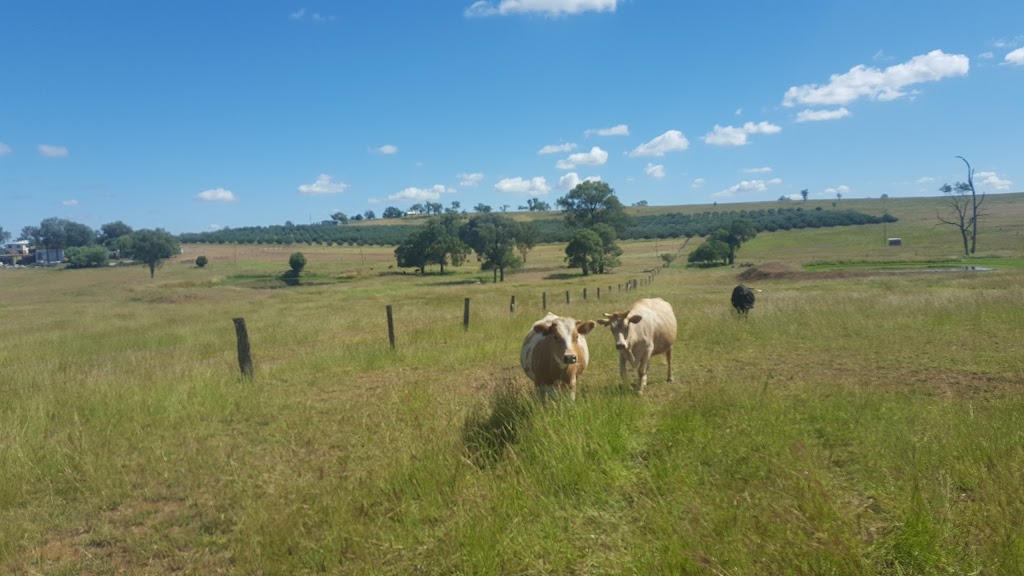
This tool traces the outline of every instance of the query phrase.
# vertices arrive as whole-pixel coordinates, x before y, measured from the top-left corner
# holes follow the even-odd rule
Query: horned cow
[[[647,375],[649,362],[652,356],[664,354],[668,367],[667,381],[672,383],[672,350],[677,334],[677,320],[671,305],[661,298],[644,298],[636,301],[625,311],[604,314],[606,318],[598,321],[601,325],[610,327],[619,355],[619,366],[621,378],[626,379],[626,363],[637,369],[639,379],[637,390],[642,393],[647,384]]]
[[[739,283],[733,290],[731,296],[731,302],[733,306],[740,315],[746,316],[750,309],[754,308],[755,298],[754,290]]]
[[[578,321],[569,317],[561,317],[549,312],[545,317],[534,323],[523,342],[520,358],[522,367],[527,376],[534,382],[538,395],[543,399],[555,395],[556,389],[567,391],[571,399],[575,400],[578,378],[589,365],[589,351],[586,338],[596,324],[592,321]]]

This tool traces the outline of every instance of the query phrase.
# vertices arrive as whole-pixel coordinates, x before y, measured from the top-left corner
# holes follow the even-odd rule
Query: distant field
[[[990,196],[975,258],[963,260],[955,230],[935,225],[936,199],[842,200],[856,211],[897,215],[895,224],[764,233],[739,249],[736,268],[690,269],[680,264],[701,239],[624,243],[623,265],[612,274],[585,278],[564,266],[564,245],[542,245],[530,253],[525,268],[498,285],[472,261],[448,274],[419,276],[394,267],[393,247],[187,245],[150,280],[145,268],[0,270],[0,497],[0,573],[21,574],[751,574],[1024,574],[1024,427],[1024,195]],[[639,398],[619,383],[612,339],[602,330],[589,338],[593,365],[583,377],[579,401],[538,406],[518,365],[519,346],[530,324],[542,315],[544,294],[551,311],[589,320],[625,307],[638,296],[659,295],[674,305],[680,324],[673,384],[666,384],[663,358],[654,360],[648,394]],[[758,302],[747,320],[737,320],[727,301],[739,274],[760,270]],[[246,318],[257,368],[251,383],[238,377],[233,317]],[[275,280],[295,250],[307,256],[308,284],[288,287]],[[986,272],[903,273],[891,270],[935,263],[992,267]],[[396,349],[388,347],[385,306],[395,310]],[[631,279],[654,281],[631,294],[618,289]],[[469,330],[461,325],[465,297],[472,301]],[[666,251],[681,254],[671,268],[659,269]],[[202,270],[190,263],[200,254],[211,260]],[[902,248],[885,245],[893,235],[903,238]]]

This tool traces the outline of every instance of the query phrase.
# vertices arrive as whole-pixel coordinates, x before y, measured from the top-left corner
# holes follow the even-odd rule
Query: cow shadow
[[[519,441],[528,427],[537,404],[535,398],[517,385],[514,379],[509,379],[497,388],[490,399],[489,405],[472,410],[465,418],[462,431],[462,438],[469,460],[479,468],[491,467],[503,460],[513,445]]]

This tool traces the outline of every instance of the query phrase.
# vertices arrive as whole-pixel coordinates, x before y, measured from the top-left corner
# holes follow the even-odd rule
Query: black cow
[[[732,292],[731,299],[732,305],[740,315],[746,316],[747,312],[754,307],[755,299],[755,295],[753,290],[741,284],[736,286]]]

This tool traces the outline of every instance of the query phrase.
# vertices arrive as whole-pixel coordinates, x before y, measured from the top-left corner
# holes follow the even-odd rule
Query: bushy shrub
[[[69,268],[80,268],[97,267],[106,266],[108,259],[108,251],[105,247],[98,245],[90,245],[92,246],[70,247],[65,250],[65,259],[67,260]]]
[[[300,252],[294,252],[289,259],[289,265],[295,276],[300,275],[307,262],[306,257]]]
[[[205,255],[201,255],[196,258],[195,263],[197,267],[201,268],[205,267],[208,263],[208,259]]]

